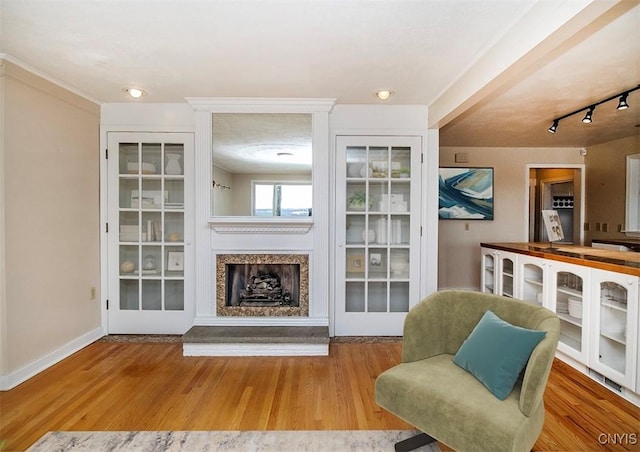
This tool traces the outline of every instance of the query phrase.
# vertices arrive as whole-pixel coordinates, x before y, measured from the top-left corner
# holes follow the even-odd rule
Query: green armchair
[[[433,293],[411,309],[405,320],[401,363],[378,376],[375,386],[375,398],[378,405],[411,424],[424,433],[396,445],[396,450],[409,450],[437,440],[458,451],[530,451],[537,439],[544,424],[544,411],[543,396],[559,339],[560,325],[558,317],[547,309],[504,297],[471,291],[448,290]],[[520,377],[504,400],[500,400],[472,374],[454,363],[454,356],[487,311],[491,311],[507,323],[531,330],[545,331],[546,335],[534,348]]]

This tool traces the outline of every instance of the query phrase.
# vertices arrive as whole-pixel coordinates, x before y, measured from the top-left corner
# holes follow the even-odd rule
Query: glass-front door
[[[421,137],[338,137],[336,220],[337,228],[335,326],[336,335],[401,335],[404,319],[411,306],[418,302],[420,250],[420,163]]]
[[[108,305],[109,333],[163,333],[182,334],[191,326],[193,318],[193,297],[188,297],[191,272],[192,200],[193,135],[184,133],[108,133],[108,167],[109,179],[108,208],[108,239],[109,283]]]

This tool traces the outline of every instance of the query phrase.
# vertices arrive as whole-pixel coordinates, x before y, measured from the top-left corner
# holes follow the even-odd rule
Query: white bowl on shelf
[[[569,297],[568,300],[568,311],[570,316],[576,318],[581,319],[582,317],[582,300],[577,298]]]

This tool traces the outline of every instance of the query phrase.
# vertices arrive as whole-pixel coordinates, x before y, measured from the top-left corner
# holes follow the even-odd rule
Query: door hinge
[[[106,310],[109,310],[109,301],[110,300],[106,299]]]
[[[105,158],[108,159],[108,149],[105,149]]]
[[[105,232],[108,233],[109,231],[109,226],[107,222],[105,225],[106,226],[105,228]]]
[[[421,164],[425,163],[424,162],[424,153],[421,153]]]
[[[424,227],[420,226],[420,237],[422,237],[423,233],[423,228]]]

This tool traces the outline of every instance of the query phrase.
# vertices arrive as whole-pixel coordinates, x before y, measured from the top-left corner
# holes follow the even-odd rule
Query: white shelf
[[[538,280],[526,278],[525,277],[524,281],[530,284],[535,285],[541,287],[543,286],[543,282]]]
[[[582,292],[572,288],[570,288],[566,286],[558,286],[557,290],[559,293],[563,293],[574,297],[582,298]]]
[[[574,325],[579,327],[582,328],[582,319],[577,318],[573,317],[568,314],[560,313],[556,313],[560,319]]]
[[[601,331],[600,334],[603,337],[618,343],[622,345],[626,345],[626,338],[622,332],[609,332]]]
[[[620,301],[617,301],[613,300],[613,301],[606,299],[606,301],[601,298],[601,306],[613,309],[622,312],[626,313],[627,311],[627,303],[624,303]]]

